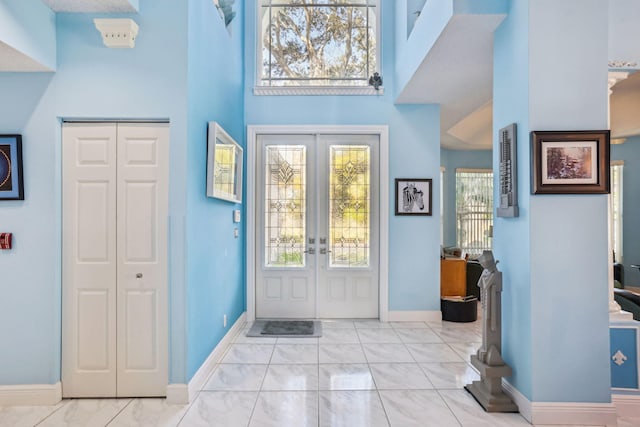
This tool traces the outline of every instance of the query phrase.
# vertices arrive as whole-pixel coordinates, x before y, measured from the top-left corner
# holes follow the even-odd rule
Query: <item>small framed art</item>
[[[432,179],[397,178],[395,181],[395,215],[432,215]]]
[[[0,200],[24,200],[22,161],[22,142],[21,135],[0,135]]]
[[[207,186],[207,196],[237,203],[242,203],[243,160],[243,149],[217,122],[208,122],[208,129]]]
[[[596,131],[531,131],[532,166],[532,194],[606,194],[610,192],[610,130],[598,130]]]

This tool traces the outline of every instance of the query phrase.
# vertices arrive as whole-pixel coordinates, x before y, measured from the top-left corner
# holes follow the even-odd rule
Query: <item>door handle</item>
[[[304,251],[304,253],[311,254],[315,254],[315,248],[308,248],[308,249]]]
[[[327,248],[321,248],[320,250],[320,254],[325,254],[333,252],[330,250],[325,249]]]
[[[143,274],[141,273],[137,273],[136,276],[137,279],[141,279],[143,276]]]

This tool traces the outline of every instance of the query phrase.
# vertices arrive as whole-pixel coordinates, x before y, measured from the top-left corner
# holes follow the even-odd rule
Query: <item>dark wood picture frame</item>
[[[7,135],[0,135],[0,201],[5,200],[24,200],[24,187],[22,157],[22,139],[21,135],[13,134]]]
[[[608,194],[610,190],[610,130],[588,130],[586,131],[531,131],[531,157],[532,161],[531,194]]]
[[[421,215],[432,216],[432,179],[416,178],[395,178],[395,215]]]

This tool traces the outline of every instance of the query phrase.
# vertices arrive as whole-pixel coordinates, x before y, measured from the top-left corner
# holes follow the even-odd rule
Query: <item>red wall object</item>
[[[12,233],[0,233],[0,249],[11,249],[12,247]]]

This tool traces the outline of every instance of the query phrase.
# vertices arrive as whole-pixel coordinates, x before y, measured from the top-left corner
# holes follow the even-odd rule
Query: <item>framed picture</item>
[[[397,178],[395,181],[395,215],[432,215],[432,179]]]
[[[24,200],[22,161],[22,144],[21,135],[0,135],[0,200]]]
[[[605,194],[610,192],[610,130],[599,130],[597,131],[531,131],[532,169],[532,194]]]
[[[221,199],[237,203],[242,203],[243,159],[243,149],[218,123],[213,121],[208,123],[208,144],[207,167],[207,196]]]

